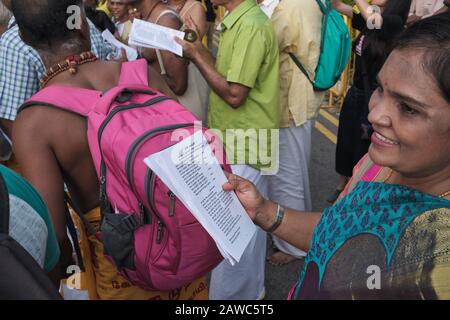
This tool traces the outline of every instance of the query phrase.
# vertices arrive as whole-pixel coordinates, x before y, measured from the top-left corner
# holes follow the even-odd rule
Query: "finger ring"
[[[194,30],[190,29],[186,29],[184,30],[185,34],[185,40],[189,42],[194,42],[196,41],[198,37],[196,32]]]

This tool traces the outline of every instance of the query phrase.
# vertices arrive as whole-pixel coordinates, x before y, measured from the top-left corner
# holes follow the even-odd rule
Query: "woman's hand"
[[[223,188],[224,191],[235,191],[238,198],[252,220],[255,221],[258,215],[261,214],[261,211],[265,204],[265,200],[260,194],[256,188],[251,182],[233,174],[226,173],[229,182],[224,185]]]
[[[234,191],[247,213],[254,223],[264,230],[268,230],[272,227],[276,220],[277,206],[274,202],[264,199],[251,182],[233,174],[225,173],[229,181],[223,185],[223,191]],[[321,213],[307,213],[289,209],[286,208],[284,218],[281,224],[272,234],[288,242],[294,246],[308,252],[314,230],[319,222],[322,215]]]

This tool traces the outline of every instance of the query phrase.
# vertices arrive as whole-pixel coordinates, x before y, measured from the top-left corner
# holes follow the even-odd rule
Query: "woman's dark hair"
[[[394,50],[402,50],[407,49],[416,50],[420,50],[424,53],[422,64],[424,68],[436,81],[438,86],[441,91],[444,98],[450,103],[450,11],[418,21],[400,35],[396,41],[394,46]]]
[[[384,10],[382,14],[384,16],[392,15],[396,15],[400,17],[403,21],[403,24],[406,24],[408,17],[411,5],[412,0],[388,0],[386,3]]]
[[[368,54],[373,59],[375,63],[381,67],[384,63],[391,51],[393,41],[398,34],[402,32],[407,20],[412,0],[388,0],[382,13],[383,21],[383,26],[381,30],[376,29],[367,31],[367,39],[364,44],[364,50],[368,50]],[[391,28],[387,30],[387,24]]]
[[[23,37],[29,45],[37,49],[50,49],[63,43],[79,40],[80,36],[79,30],[75,29],[70,29],[67,24],[68,20],[73,13],[67,12],[70,6],[77,6],[82,10],[83,6],[82,0],[12,0],[12,11]]]

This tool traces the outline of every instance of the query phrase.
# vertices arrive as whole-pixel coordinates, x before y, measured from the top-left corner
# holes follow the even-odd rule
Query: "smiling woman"
[[[438,195],[450,189],[448,178],[450,174],[449,168],[450,158],[450,54],[449,34],[445,27],[441,29],[436,28],[436,33],[428,36],[420,33],[412,37],[406,38],[414,30],[419,30],[425,23],[421,23],[411,28],[407,35],[403,37],[381,71],[378,77],[379,86],[373,95],[369,106],[370,110],[369,119],[375,131],[369,151],[371,159],[379,165],[391,168],[394,172],[389,182],[410,186],[420,191]]]
[[[404,29],[411,4],[411,0],[354,0],[355,7],[345,4],[340,0],[332,0],[332,4],[336,10],[349,17],[352,21],[352,27],[360,32],[353,44],[353,50],[355,54],[355,67],[352,86],[347,93],[340,112],[336,154],[336,172],[340,174],[340,181],[334,193],[328,199],[332,204],[342,190],[352,173],[352,169],[367,152],[370,144],[371,127],[368,121],[368,104],[371,96],[376,87],[376,77],[390,52],[395,39]]]
[[[232,175],[223,189],[235,191],[253,221],[266,230],[274,230],[275,235],[308,252],[299,281],[291,293],[291,298],[298,299],[450,299],[450,289],[450,175],[450,12],[420,21],[402,34],[378,76],[379,87],[374,93],[370,102],[369,119],[374,129],[368,154],[355,167],[353,176],[337,203],[322,213],[306,213],[285,209],[284,219],[279,217],[280,208],[277,204],[263,199],[250,182]]]

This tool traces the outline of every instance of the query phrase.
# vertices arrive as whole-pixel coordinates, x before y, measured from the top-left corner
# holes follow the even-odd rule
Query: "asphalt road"
[[[335,145],[338,122],[338,115],[329,110],[322,109],[320,114],[316,122],[316,127],[313,131],[312,140],[312,155],[310,171],[310,179],[313,209],[315,211],[321,211],[329,205],[326,201],[327,196],[332,193],[337,184],[338,177],[334,170],[335,154]],[[290,290],[297,281],[303,264],[303,260],[297,260],[287,265],[278,267],[266,263],[266,300],[285,300]],[[268,243],[268,254],[272,253],[272,242],[269,238]]]

